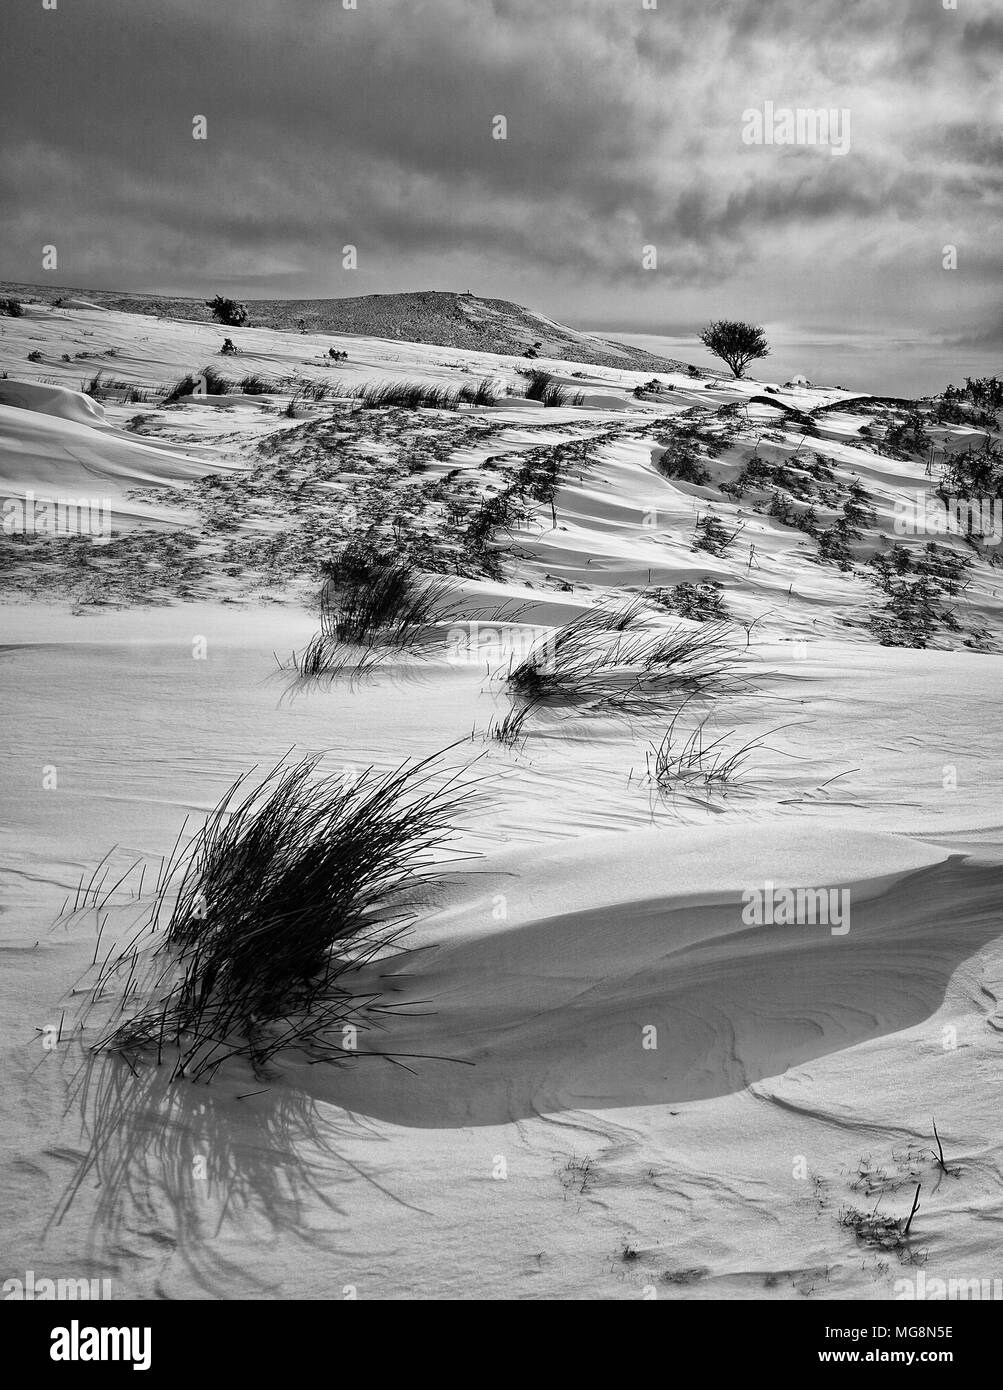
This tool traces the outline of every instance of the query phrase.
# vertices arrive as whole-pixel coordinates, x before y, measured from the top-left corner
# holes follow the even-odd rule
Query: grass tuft
[[[524,394],[527,399],[536,400],[549,407],[569,407],[582,406],[584,399],[583,393],[573,391],[569,388],[557,382],[553,375],[543,370],[533,369],[529,374],[529,381]]]
[[[185,397],[192,395],[230,395],[234,389],[233,383],[219,373],[217,369],[211,365],[206,365],[197,375],[187,374],[168,388],[163,398],[163,404],[167,405],[176,403]]]
[[[725,744],[735,729],[709,740],[706,733],[707,717],[683,740],[677,737],[677,725],[685,707],[685,703],[676,713],[661,741],[651,745],[646,754],[646,773],[648,780],[664,790],[698,786],[702,788],[723,790],[738,780],[749,758],[754,751],[765,746],[765,738],[756,737],[729,752]]]
[[[444,387],[419,383],[399,382],[368,382],[358,391],[357,398],[365,409],[403,408],[413,410],[424,408],[455,410],[462,397],[462,392]]]
[[[340,558],[321,567],[325,580],[321,595],[321,629],[292,661],[299,677],[314,678],[367,667],[389,652],[414,652],[426,649],[441,638],[443,626],[458,618],[453,602],[455,587],[452,581],[419,573],[406,561],[399,561],[364,544],[347,545]]]
[[[238,392],[247,395],[261,395],[271,393],[276,389],[274,385],[259,375],[252,373],[242,378],[237,385]]]
[[[615,710],[647,705],[652,699],[673,692],[708,690],[726,685],[731,653],[723,641],[726,629],[722,624],[707,623],[697,628],[649,629],[641,623],[646,610],[642,600],[636,600],[620,609],[589,609],[536,645],[508,675],[508,684],[524,700],[586,704]]]
[[[135,939],[100,971],[95,1002],[114,984],[124,985],[123,1010],[130,996],[149,999],[103,1033],[95,1048],[161,1064],[169,1051],[173,1078],[209,1079],[228,1057],[245,1057],[264,1076],[272,1059],[285,1049],[296,1048],[315,1061],[338,1062],[350,1058],[341,1029],[360,1020],[375,999],[356,995],[346,983],[348,975],[389,947],[413,919],[420,897],[437,875],[433,855],[450,839],[452,818],[470,789],[431,758],[379,775],[371,767],[359,774],[316,777],[317,756],[293,764],[281,763],[240,800],[248,775],[238,778],[187,845],[173,853],[161,877],[145,941]],[[170,897],[173,901],[166,929],[157,925]]]

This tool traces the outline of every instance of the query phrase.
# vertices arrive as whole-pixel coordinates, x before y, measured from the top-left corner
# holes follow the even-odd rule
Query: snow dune
[[[4,1275],[28,1268],[113,1277],[117,1297],[370,1297],[626,1298],[889,1297],[900,1267],[855,1241],[838,1216],[849,1205],[899,1212],[922,1181],[921,1240],[927,1274],[991,1275],[1002,1168],[997,1101],[1003,1018],[1000,654],[879,647],[866,630],[878,593],[863,573],[820,563],[802,533],[719,489],[762,433],[760,457],[790,461],[800,442],[764,405],[749,407],[750,435],[707,456],[707,486],[662,477],[658,419],[703,405],[745,405],[764,383],[702,383],[679,371],[655,405],[631,394],[651,373],[543,361],[587,393],[584,408],[551,410],[515,400],[449,417],[489,427],[386,483],[397,503],[408,484],[498,489],[487,461],[587,437],[588,461],[563,476],[552,501],[507,538],[502,574],[458,583],[459,627],[500,605],[491,658],[395,660],[369,680],[292,692],[274,660],[304,646],[317,623],[310,589],[281,593],[217,566],[192,603],[85,610],[5,594],[0,660],[7,724],[0,858],[0,1222]],[[355,1064],[333,1070],[289,1057],[274,1078],[222,1072],[211,1088],[188,1090],[98,1064],[85,1113],[107,1142],[98,1171],[85,1167],[95,1139],[68,1102],[82,1057],[76,1039],[42,1050],[94,956],[98,921],[87,912],[53,928],[63,901],[109,849],[110,883],[138,859],[155,871],[187,818],[194,827],[241,772],[269,766],[288,750],[323,753],[325,770],[391,765],[445,748],[484,779],[485,807],[456,824],[457,860],[399,951],[358,974],[388,1008],[360,1033]],[[5,495],[111,496],[116,530],[200,528],[199,480],[251,481],[272,446],[283,468],[239,539],[317,518],[285,509],[325,458],[306,428],[325,408],[289,420],[274,399],[143,407],[148,433],[125,429],[138,407],[90,401],[61,349],[116,353],[111,371],[149,391],[215,359],[220,330],[83,308],[11,319],[0,348],[0,485]],[[678,701],[628,715],[554,708],[530,722],[523,745],[504,749],[485,732],[511,705],[503,677],[509,655],[599,602],[622,602],[644,588],[719,581],[742,687],[695,711],[734,743],[762,735],[743,782],[729,793],[663,794],[645,780],[645,752],[662,737]],[[521,359],[410,343],[236,329],[241,370],[322,380],[516,381]],[[923,460],[895,461],[860,445],[867,416],[835,410],[821,418],[817,441],[843,484],[858,476],[877,514],[863,548],[890,533],[896,502],[926,483]],[[848,929],[746,921],[746,895],[770,886],[833,893]],[[325,481],[332,514],[399,442],[392,435],[362,442]],[[962,619],[1000,625],[997,571],[981,561],[954,602]],[[720,556],[693,547],[695,523],[709,511],[741,537]],[[107,905],[106,941],[125,931],[140,907],[124,888]],[[88,1175],[64,1219],[42,1239],[43,1220],[81,1171]],[[938,1177],[930,1152],[933,1116],[961,1177]],[[807,389],[783,396],[800,409],[840,401],[838,391]],[[40,345],[49,382],[24,381],[26,350]],[[442,421],[425,412],[408,421],[408,449]],[[320,359],[331,344],[351,352],[333,375]]]

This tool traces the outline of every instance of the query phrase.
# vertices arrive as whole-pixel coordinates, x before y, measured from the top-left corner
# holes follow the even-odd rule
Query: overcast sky
[[[653,11],[637,0],[358,0],[354,11],[337,0],[63,0],[51,11],[38,0],[7,1],[0,20],[4,68],[0,162],[0,276],[37,283],[44,243],[58,246],[60,284],[184,293],[229,292],[245,297],[351,295],[398,289],[452,289],[517,300],[580,327],[684,334],[711,317],[728,316],[787,326],[792,333],[918,334],[991,350],[1003,345],[1001,201],[1003,12],[985,0],[811,0],[660,0]],[[850,150],[743,144],[743,111],[773,105],[850,111]],[[341,247],[358,246],[359,269],[342,270]],[[957,245],[958,270],[942,269],[943,247]],[[194,115],[207,117],[208,140],[192,140]],[[657,247],[658,271],[640,268],[646,245]],[[507,117],[508,140],[492,139],[494,116]]]

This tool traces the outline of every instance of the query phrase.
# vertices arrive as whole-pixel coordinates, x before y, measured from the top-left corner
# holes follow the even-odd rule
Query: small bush
[[[709,483],[711,474],[700,463],[697,445],[689,439],[682,437],[672,439],[656,460],[656,469],[667,479],[682,481],[699,486]]]
[[[248,322],[248,312],[245,305],[232,299],[217,295],[211,300],[205,302],[215,320],[225,326],[242,327]]]
[[[238,350],[230,337],[225,337],[220,351],[221,355],[236,355]]]
[[[943,499],[954,497],[967,498],[990,498],[1003,496],[1003,449],[995,442],[988,440],[977,449],[972,447],[952,454],[946,463],[938,492]]]
[[[997,428],[997,415],[1003,407],[1003,381],[993,377],[975,379],[968,377],[963,389],[948,385],[941,397],[935,401],[933,411],[935,420],[939,423],[963,423],[990,428]]]
[[[867,1247],[881,1251],[903,1252],[908,1247],[908,1229],[903,1218],[899,1219],[873,1211],[865,1212],[849,1206],[840,1213],[839,1224],[852,1231],[858,1242]]]
[[[696,525],[692,549],[704,551],[718,557],[722,557],[737,534],[728,531],[717,517],[708,515],[699,519]]]
[[[910,411],[902,421],[893,422],[886,430],[883,442],[885,448],[897,453],[912,454],[921,454],[928,450],[932,441],[925,428],[923,418],[918,412]]]
[[[843,503],[842,512],[848,528],[855,534],[860,527],[873,526],[877,521],[876,513],[870,505],[870,498],[858,479],[854,479],[850,485],[848,499]]]
[[[27,361],[34,363],[42,362],[42,353],[38,350],[30,350],[27,355]]]
[[[836,564],[841,571],[848,572],[853,569],[853,557],[849,545],[850,538],[844,518],[840,516],[832,526],[818,531],[815,538],[818,545],[820,558],[824,561]]]
[[[651,592],[650,598],[662,607],[688,620],[698,622],[727,620],[728,613],[722,597],[722,586],[717,580],[704,583],[680,583],[668,589],[659,588]]]
[[[0,298],[0,316],[19,317],[23,316],[23,308],[21,304],[17,299],[9,297]]]

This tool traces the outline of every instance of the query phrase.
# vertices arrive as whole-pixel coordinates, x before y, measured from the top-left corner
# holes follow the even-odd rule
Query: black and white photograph
[[[1003,8],[992,0],[6,0],[0,20],[0,640],[0,1303],[45,1303],[43,1360],[158,1371],[203,1304],[262,1303],[261,1335],[289,1304],[385,1302],[663,1302],[661,1330],[738,1354],[740,1312],[814,1329],[799,1353],[771,1331],[771,1364],[962,1362],[952,1317],[987,1329],[1003,1296],[1003,370]]]

